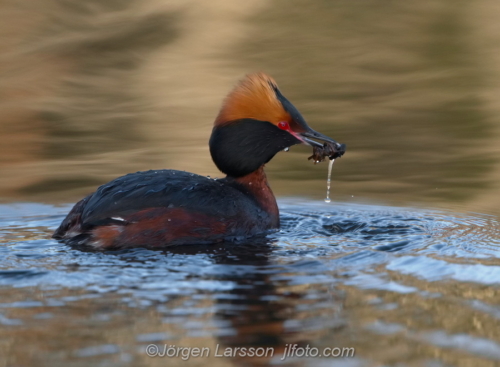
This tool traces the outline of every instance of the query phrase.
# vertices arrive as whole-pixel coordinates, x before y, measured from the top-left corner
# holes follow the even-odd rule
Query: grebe
[[[279,212],[276,200],[269,186],[263,166],[272,159],[276,153],[293,145],[301,143],[314,146],[316,154],[337,158],[344,154],[345,146],[311,129],[297,109],[283,96],[274,80],[263,72],[246,76],[227,96],[215,121],[209,143],[210,151],[213,161],[219,170],[227,175],[223,179],[212,179],[191,173],[174,170],[153,170],[128,174],[101,186],[74,206],[52,237],[73,244],[83,244],[102,249],[137,247],[158,247],[187,244],[208,244],[249,237],[280,227]]]

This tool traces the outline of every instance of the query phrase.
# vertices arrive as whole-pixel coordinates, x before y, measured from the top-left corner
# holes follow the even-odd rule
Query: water
[[[352,202],[352,197],[397,206],[416,205],[499,214],[500,164],[500,103],[497,97],[500,86],[500,43],[495,0],[482,0],[457,6],[444,0],[413,3],[373,1],[365,7],[353,1],[321,2],[304,8],[300,2],[249,0],[242,7],[225,2],[137,0],[113,1],[38,0],[36,7],[25,7],[12,0],[0,5],[0,44],[2,48],[0,86],[0,130],[3,136],[0,158],[0,196],[3,200],[73,202],[94,190],[96,186],[124,174],[140,170],[170,168],[216,177],[220,176],[209,155],[208,142],[213,122],[225,95],[245,73],[262,70],[272,75],[287,98],[297,107],[312,128],[348,146],[347,154],[336,162],[335,200]],[[276,196],[296,196],[324,200],[324,169],[307,163],[311,147],[293,146],[288,154],[278,154],[265,168]]]
[[[397,359],[401,365],[425,365],[443,362],[458,366],[463,360],[485,366],[500,360],[498,285],[500,281],[500,224],[495,216],[378,206],[335,203],[327,205],[307,200],[280,200],[282,229],[277,233],[239,245],[188,246],[159,251],[140,249],[104,252],[82,252],[48,238],[70,207],[26,203],[0,206],[1,249],[0,274],[0,336],[9,342],[7,365],[101,365],[134,366],[166,362],[146,356],[145,348],[150,344],[213,348],[219,348],[252,346],[273,347],[279,359],[287,342],[316,347],[356,348],[355,358],[334,361],[357,366],[386,365]],[[286,360],[285,365],[323,365],[324,359]],[[235,357],[230,362],[215,359],[215,363],[242,363],[245,359]],[[27,343],[36,354],[25,353]],[[380,345],[392,345],[387,351]]]
[[[287,344],[356,348],[355,359],[312,358],[281,362],[286,365],[329,366],[498,366],[500,334],[499,258],[500,172],[500,33],[498,27],[500,8],[496,1],[322,1],[307,4],[297,0],[260,1],[44,0],[29,3],[7,0],[0,3],[0,151],[0,366],[142,366],[187,365],[178,359],[147,357],[147,345],[168,343],[186,347],[273,346],[279,355]],[[82,252],[49,239],[71,205],[103,183],[132,171],[168,168],[221,177],[209,156],[208,141],[214,119],[227,92],[244,74],[257,71],[268,72],[313,128],[348,146],[346,155],[337,160],[332,203],[324,204],[324,168],[310,163],[311,147],[293,146],[287,154],[278,153],[265,170],[281,208],[282,230],[265,238],[255,238],[239,246],[184,247],[166,251],[134,250],[110,252]],[[268,363],[267,359],[216,358],[192,359],[189,364],[219,366]]]
[[[331,201],[330,197],[331,179],[331,175],[333,164],[335,160],[336,159],[333,159],[329,160],[328,170],[327,181],[327,186],[326,197],[324,201],[327,203],[330,203]]]

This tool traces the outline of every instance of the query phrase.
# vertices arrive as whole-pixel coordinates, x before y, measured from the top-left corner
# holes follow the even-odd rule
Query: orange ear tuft
[[[221,109],[215,121],[215,125],[223,125],[232,121],[245,118],[271,122],[276,125],[281,121],[290,121],[290,116],[284,109],[277,97],[273,88],[277,88],[276,82],[269,76],[263,73],[248,74],[228,95],[225,99]]]

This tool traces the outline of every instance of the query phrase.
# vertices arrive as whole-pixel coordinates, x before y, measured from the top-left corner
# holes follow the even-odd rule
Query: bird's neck
[[[279,227],[279,211],[275,197],[268,183],[266,175],[264,171],[264,165],[263,165],[255,171],[245,176],[234,178],[228,176],[227,179],[237,182],[239,185],[243,187],[247,194],[253,197],[265,212],[267,212],[271,217],[273,229]]]
[[[301,141],[286,131],[280,129],[276,126],[269,122],[250,119],[241,119],[222,125],[216,125],[213,130],[209,143],[210,151],[213,161],[218,169],[230,177],[237,178],[249,176],[258,171],[262,166],[268,162],[280,151],[295,144],[299,144]]]

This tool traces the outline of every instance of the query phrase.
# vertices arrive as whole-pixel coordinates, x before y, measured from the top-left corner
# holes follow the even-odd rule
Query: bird
[[[125,175],[98,187],[96,191],[77,202],[53,234],[53,238],[71,245],[82,245],[101,250],[141,247],[152,248],[182,245],[205,245],[229,241],[237,242],[251,237],[268,233],[279,228],[280,222],[278,206],[265,174],[264,167],[277,153],[297,144],[306,144],[318,149],[328,144],[331,159],[343,156],[346,146],[310,128],[298,110],[281,92],[273,78],[262,72],[246,75],[225,98],[215,120],[209,141],[209,151],[215,165],[226,177],[216,179],[183,171],[167,169],[143,171]]]

